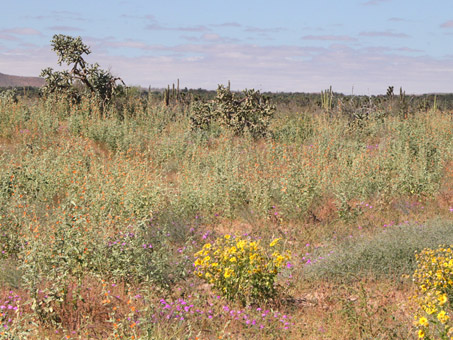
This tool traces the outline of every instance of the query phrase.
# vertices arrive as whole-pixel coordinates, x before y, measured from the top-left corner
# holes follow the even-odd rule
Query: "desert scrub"
[[[419,308],[415,317],[415,323],[417,330],[418,337],[422,339],[451,339],[453,336],[453,330],[451,318],[453,303],[453,255],[452,246],[449,247],[440,247],[436,249],[431,249],[427,248],[416,254],[417,264],[417,268],[414,273],[413,278],[414,282],[417,286],[417,294],[415,298],[419,305]]]
[[[244,305],[274,298],[277,294],[276,277],[292,257],[288,251],[281,251],[280,239],[274,239],[266,249],[260,245],[260,241],[249,237],[233,236],[227,234],[216,239],[214,243],[206,243],[200,251],[195,254],[196,259],[194,263],[196,275],[210,284],[229,300],[233,301],[238,300]]]
[[[229,88],[219,85],[217,91],[217,95],[214,101],[206,103],[195,102],[192,106],[190,114],[190,121],[192,130],[207,130],[213,122],[218,121],[221,125],[226,127],[237,135],[243,135],[246,131],[251,134],[254,138],[259,138],[267,135],[270,122],[276,110],[275,106],[271,105],[268,99],[263,96],[260,92],[253,89],[243,91],[242,96],[239,96],[231,92]]]
[[[161,228],[152,224],[141,222],[135,227],[130,226],[128,231],[119,233],[108,239],[107,243],[99,249],[103,262],[97,270],[105,274],[104,275],[113,279],[129,282],[138,283],[149,282],[159,287],[169,289],[177,282],[186,278],[190,267],[191,262],[189,253],[191,249],[191,245],[193,233],[186,230],[186,239],[175,243],[175,231],[169,227],[165,228]]]

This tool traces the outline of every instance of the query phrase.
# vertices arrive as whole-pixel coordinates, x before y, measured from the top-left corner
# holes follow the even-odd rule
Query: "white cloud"
[[[112,39],[95,40],[89,60],[98,61],[103,68],[110,68],[113,73],[122,77],[127,84],[158,87],[163,87],[179,78],[182,87],[215,89],[217,85],[231,80],[233,89],[254,88],[263,90],[317,92],[331,85],[335,91],[350,93],[353,85],[355,93],[375,94],[384,93],[389,85],[401,86],[409,93],[444,92],[453,92],[453,56],[440,59],[424,56],[414,56],[407,52],[411,51],[386,48],[354,48],[341,44],[335,44],[327,48],[282,45],[266,46],[232,43],[191,43],[172,46],[150,45],[132,40],[120,42]],[[56,58],[49,48],[35,48],[0,51],[0,70],[5,73],[21,75],[36,76],[44,67],[56,67]],[[144,55],[138,57],[112,56],[107,53],[114,46],[141,50]]]

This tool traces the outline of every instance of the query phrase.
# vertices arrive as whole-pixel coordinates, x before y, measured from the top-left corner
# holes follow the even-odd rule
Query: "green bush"
[[[233,131],[236,135],[241,135],[248,131],[255,139],[264,136],[268,133],[268,129],[271,119],[275,112],[275,106],[271,105],[268,100],[261,95],[260,92],[253,89],[243,91],[242,96],[236,95],[223,85],[219,85],[216,98],[213,101],[206,103],[195,102],[192,106],[190,116],[192,129],[200,129],[205,130],[210,126],[212,122],[217,121],[222,125]]]
[[[175,235],[169,227],[160,229],[162,228],[143,222],[136,227],[130,229],[129,231],[118,234],[111,238],[98,250],[99,254],[98,257],[103,260],[99,264],[98,270],[106,275],[118,280],[137,283],[146,282],[150,282],[162,288],[169,288],[174,284],[186,276],[190,262],[189,256],[184,256],[191,247],[189,243],[193,240],[190,234],[184,241],[176,244],[173,240]]]
[[[207,242],[200,251],[195,254],[196,259],[194,265],[196,269],[195,274],[213,286],[223,295],[228,299],[233,301],[238,300],[244,305],[249,303],[258,302],[275,297],[277,293],[275,281],[277,275],[291,258],[289,252],[280,252],[273,248],[279,248],[278,243],[280,239],[274,239],[270,244],[268,249],[263,248],[258,241],[238,236],[232,236],[228,234],[218,238],[213,244]]]

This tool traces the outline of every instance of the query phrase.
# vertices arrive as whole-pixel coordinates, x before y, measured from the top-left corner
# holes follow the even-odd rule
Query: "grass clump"
[[[315,280],[322,278],[332,280],[345,280],[359,276],[372,276],[376,278],[393,278],[411,274],[415,269],[417,264],[414,255],[416,251],[420,251],[427,247],[436,247],[440,244],[453,241],[453,223],[449,221],[437,221],[427,225],[397,225],[371,236],[363,236],[359,238],[350,238],[326,250],[321,247],[318,251],[319,258],[316,262],[305,265],[304,272],[307,278]]]

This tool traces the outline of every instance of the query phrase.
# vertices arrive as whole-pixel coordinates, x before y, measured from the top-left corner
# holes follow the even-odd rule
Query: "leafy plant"
[[[223,295],[230,300],[238,300],[244,305],[253,302],[257,302],[275,297],[277,293],[275,281],[277,275],[292,257],[289,252],[281,252],[273,249],[278,245],[280,239],[274,239],[269,245],[269,249],[274,251],[271,253],[260,246],[260,242],[249,238],[244,238],[240,236],[232,236],[228,234],[221,237],[217,238],[214,244],[206,243],[200,251],[195,254],[196,259],[194,263],[196,269],[195,274],[212,285]]]
[[[207,103],[194,103],[191,109],[191,123],[192,129],[207,129],[213,121],[218,121],[224,126],[231,130],[238,135],[242,135],[247,131],[255,138],[261,137],[267,134],[270,121],[276,109],[272,104],[257,91],[253,89],[243,91],[242,97],[238,96],[231,92],[229,88],[219,85],[216,98],[212,101]]]

